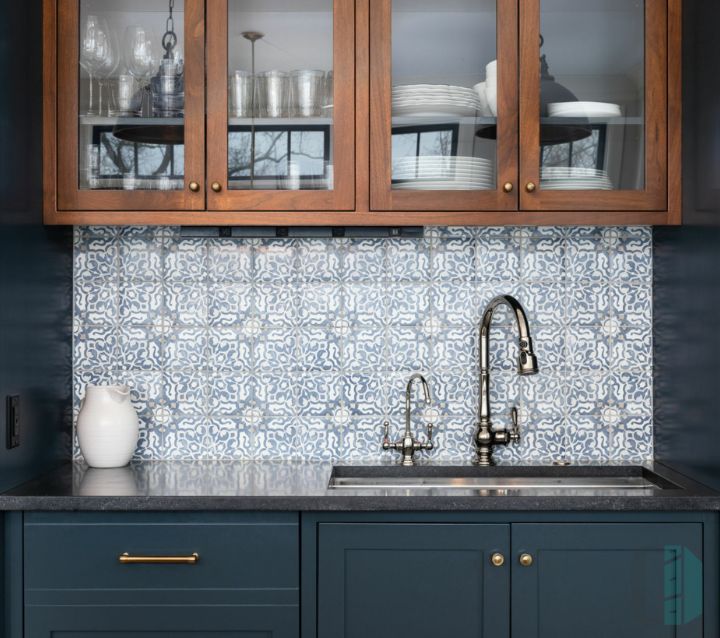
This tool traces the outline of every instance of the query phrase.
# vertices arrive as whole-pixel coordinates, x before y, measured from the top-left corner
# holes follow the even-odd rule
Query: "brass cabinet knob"
[[[512,182],[508,182],[504,184],[503,189],[505,193],[510,193],[514,190],[514,186]]]
[[[498,552],[492,554],[491,559],[491,563],[496,567],[500,567],[504,564],[505,560],[505,559],[504,555]]]
[[[533,563],[533,556],[527,553],[524,553],[520,555],[519,560],[520,565],[524,567],[530,567]]]
[[[536,191],[537,187],[535,183],[533,182],[528,182],[526,186],[526,190],[528,193],[532,193]]]
[[[220,193],[222,190],[222,185],[218,182],[213,182],[211,186],[212,190],[216,193]]]
[[[200,185],[197,181],[193,181],[189,183],[189,190],[194,193],[198,193],[200,190]]]

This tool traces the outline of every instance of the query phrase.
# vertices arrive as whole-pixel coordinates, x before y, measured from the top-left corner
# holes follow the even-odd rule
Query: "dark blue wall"
[[[47,229],[42,224],[42,2],[36,1],[1,0],[0,27],[0,146],[0,491],[26,480],[69,458],[72,326],[72,239],[70,229]],[[20,447],[10,451],[5,448],[5,397],[10,394],[21,395],[22,430]]]
[[[720,41],[717,36],[717,26],[720,22],[720,3],[713,0],[689,0],[684,3],[684,154],[683,169],[684,195],[684,228],[659,228],[655,230],[655,272],[654,319],[655,369],[655,457],[700,480],[720,488],[720,340],[720,156],[720,84],[717,80],[717,70],[720,66]]]
[[[716,227],[656,228],[655,243],[654,347],[655,351],[655,438],[656,458],[699,480],[720,488],[720,340],[720,228]]]

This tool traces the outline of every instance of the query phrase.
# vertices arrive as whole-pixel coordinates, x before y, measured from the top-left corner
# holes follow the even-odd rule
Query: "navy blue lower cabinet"
[[[181,635],[185,638],[298,638],[298,620],[297,607],[237,606],[145,606],[137,604],[129,606],[78,606],[26,607],[26,638],[80,638],[166,638],[173,635]]]
[[[30,513],[24,517],[24,605],[26,638],[166,638],[175,634],[188,638],[299,638],[299,515],[295,513]]]
[[[508,638],[510,613],[509,604],[510,567],[507,560],[510,543],[510,525],[498,524],[320,523],[318,527],[318,592],[317,596],[318,638]]]
[[[703,546],[703,526],[699,523],[608,523],[536,524],[513,524],[512,529],[512,633],[515,638],[698,638],[703,637]]]

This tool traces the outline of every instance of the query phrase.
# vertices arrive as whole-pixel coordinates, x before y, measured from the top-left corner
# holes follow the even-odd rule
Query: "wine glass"
[[[119,67],[120,58],[119,46],[114,33],[108,30],[100,30],[98,34],[98,58],[100,61],[96,73],[98,78],[99,90],[99,109],[100,115],[109,114],[111,106],[109,96],[107,105],[103,107],[103,97],[107,92],[108,80]]]
[[[81,68],[87,73],[89,80],[89,103],[86,115],[97,115],[98,112],[95,103],[94,82],[96,73],[100,66],[101,62],[98,56],[99,50],[99,42],[103,28],[103,20],[96,15],[88,15],[83,25],[80,40],[80,54],[79,61]]]
[[[161,46],[159,41],[151,30],[139,25],[127,27],[125,34],[124,48],[125,62],[128,72],[142,85],[143,97],[148,96],[152,105],[150,82],[153,75],[159,67],[161,56],[160,52]],[[145,98],[142,105],[141,113],[144,109]]]

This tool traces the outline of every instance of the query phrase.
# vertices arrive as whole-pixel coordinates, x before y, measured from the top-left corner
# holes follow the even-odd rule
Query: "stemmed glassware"
[[[152,96],[150,84],[151,78],[157,71],[160,65],[161,55],[160,51],[161,47],[160,42],[151,30],[139,25],[135,25],[127,28],[125,33],[124,50],[125,63],[128,71],[142,87],[143,97],[141,108],[141,116],[145,110],[146,97],[152,106]]]
[[[103,66],[104,59],[107,54],[109,41],[107,22],[102,18],[96,15],[88,15],[82,27],[80,42],[80,66],[87,73],[89,80],[89,102],[86,115],[97,115],[98,111],[95,101],[94,83],[96,76]]]
[[[99,115],[109,115],[112,109],[110,92],[107,91],[108,85],[108,80],[112,75],[118,69],[120,61],[120,55],[119,46],[114,33],[108,30],[101,30],[98,35],[98,58],[100,61],[96,71],[99,87]],[[105,94],[107,98],[105,105],[103,99]]]

